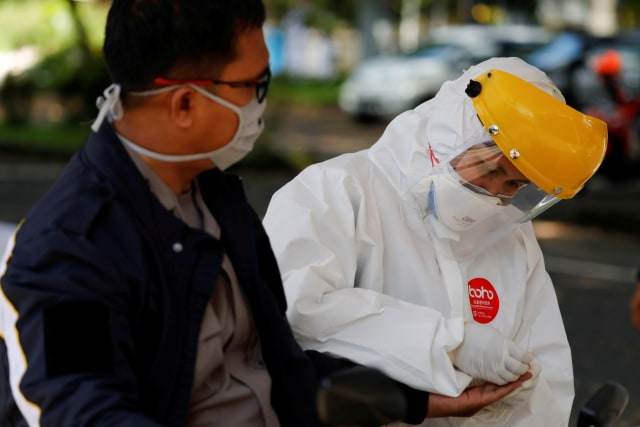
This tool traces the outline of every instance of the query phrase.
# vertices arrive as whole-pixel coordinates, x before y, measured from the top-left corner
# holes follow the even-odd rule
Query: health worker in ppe
[[[430,426],[567,426],[574,395],[571,354],[554,290],[530,220],[562,199],[571,199],[601,165],[607,142],[606,125],[567,106],[561,93],[543,72],[517,58],[492,58],[468,69],[458,80],[445,82],[434,98],[394,119],[374,146],[308,167],[274,194],[263,221],[279,263],[288,301],[287,314],[302,347],[335,354],[380,369],[389,376],[415,388],[455,396],[476,383],[489,382],[503,384],[530,370],[534,376],[519,389],[469,418],[439,418],[426,422]]]

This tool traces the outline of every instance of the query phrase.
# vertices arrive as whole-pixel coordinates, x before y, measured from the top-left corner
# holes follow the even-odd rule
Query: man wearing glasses
[[[259,0],[114,0],[107,19],[104,54],[113,82],[99,101],[100,110],[86,145],[75,155],[57,181],[21,224],[6,255],[6,271],[1,275],[0,333],[7,350],[0,359],[4,367],[2,406],[20,410],[2,412],[2,425],[85,426],[318,426],[314,393],[320,376],[349,363],[315,352],[303,353],[294,340],[285,315],[286,304],[277,264],[259,219],[247,203],[239,179],[223,171],[249,153],[264,127],[262,120],[270,78],[269,55],[263,37],[264,8]],[[459,401],[431,399],[429,414],[444,410],[467,414],[504,395],[521,384],[517,381],[506,387],[479,388]],[[428,393],[405,388],[413,403],[406,419],[420,421],[427,413]]]

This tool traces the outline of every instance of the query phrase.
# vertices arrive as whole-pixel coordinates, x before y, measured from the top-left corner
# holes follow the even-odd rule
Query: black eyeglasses
[[[165,86],[185,84],[192,84],[200,86],[225,85],[235,88],[242,88],[255,87],[256,91],[256,96],[260,104],[266,97],[271,79],[271,73],[270,68],[267,68],[262,76],[258,80],[242,81],[229,81],[209,79],[169,79],[161,77],[157,77],[153,80],[155,84],[161,86]]]

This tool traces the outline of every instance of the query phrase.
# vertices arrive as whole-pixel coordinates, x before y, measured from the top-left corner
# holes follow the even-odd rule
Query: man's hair
[[[112,80],[122,86],[124,90],[141,90],[151,88],[155,77],[179,78],[215,78],[221,67],[235,59],[235,41],[241,32],[251,28],[261,28],[265,20],[265,11],[262,0],[113,0],[107,19],[103,54]],[[199,72],[207,75],[192,75]]]

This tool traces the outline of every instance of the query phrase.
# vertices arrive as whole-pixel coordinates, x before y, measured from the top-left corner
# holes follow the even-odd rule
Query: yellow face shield
[[[607,128],[605,122],[575,110],[532,84],[502,70],[491,70],[470,81],[466,92],[471,98],[477,114],[486,130],[509,161],[530,180],[546,193],[562,199],[569,199],[579,192],[597,170],[604,158],[607,141]]]

